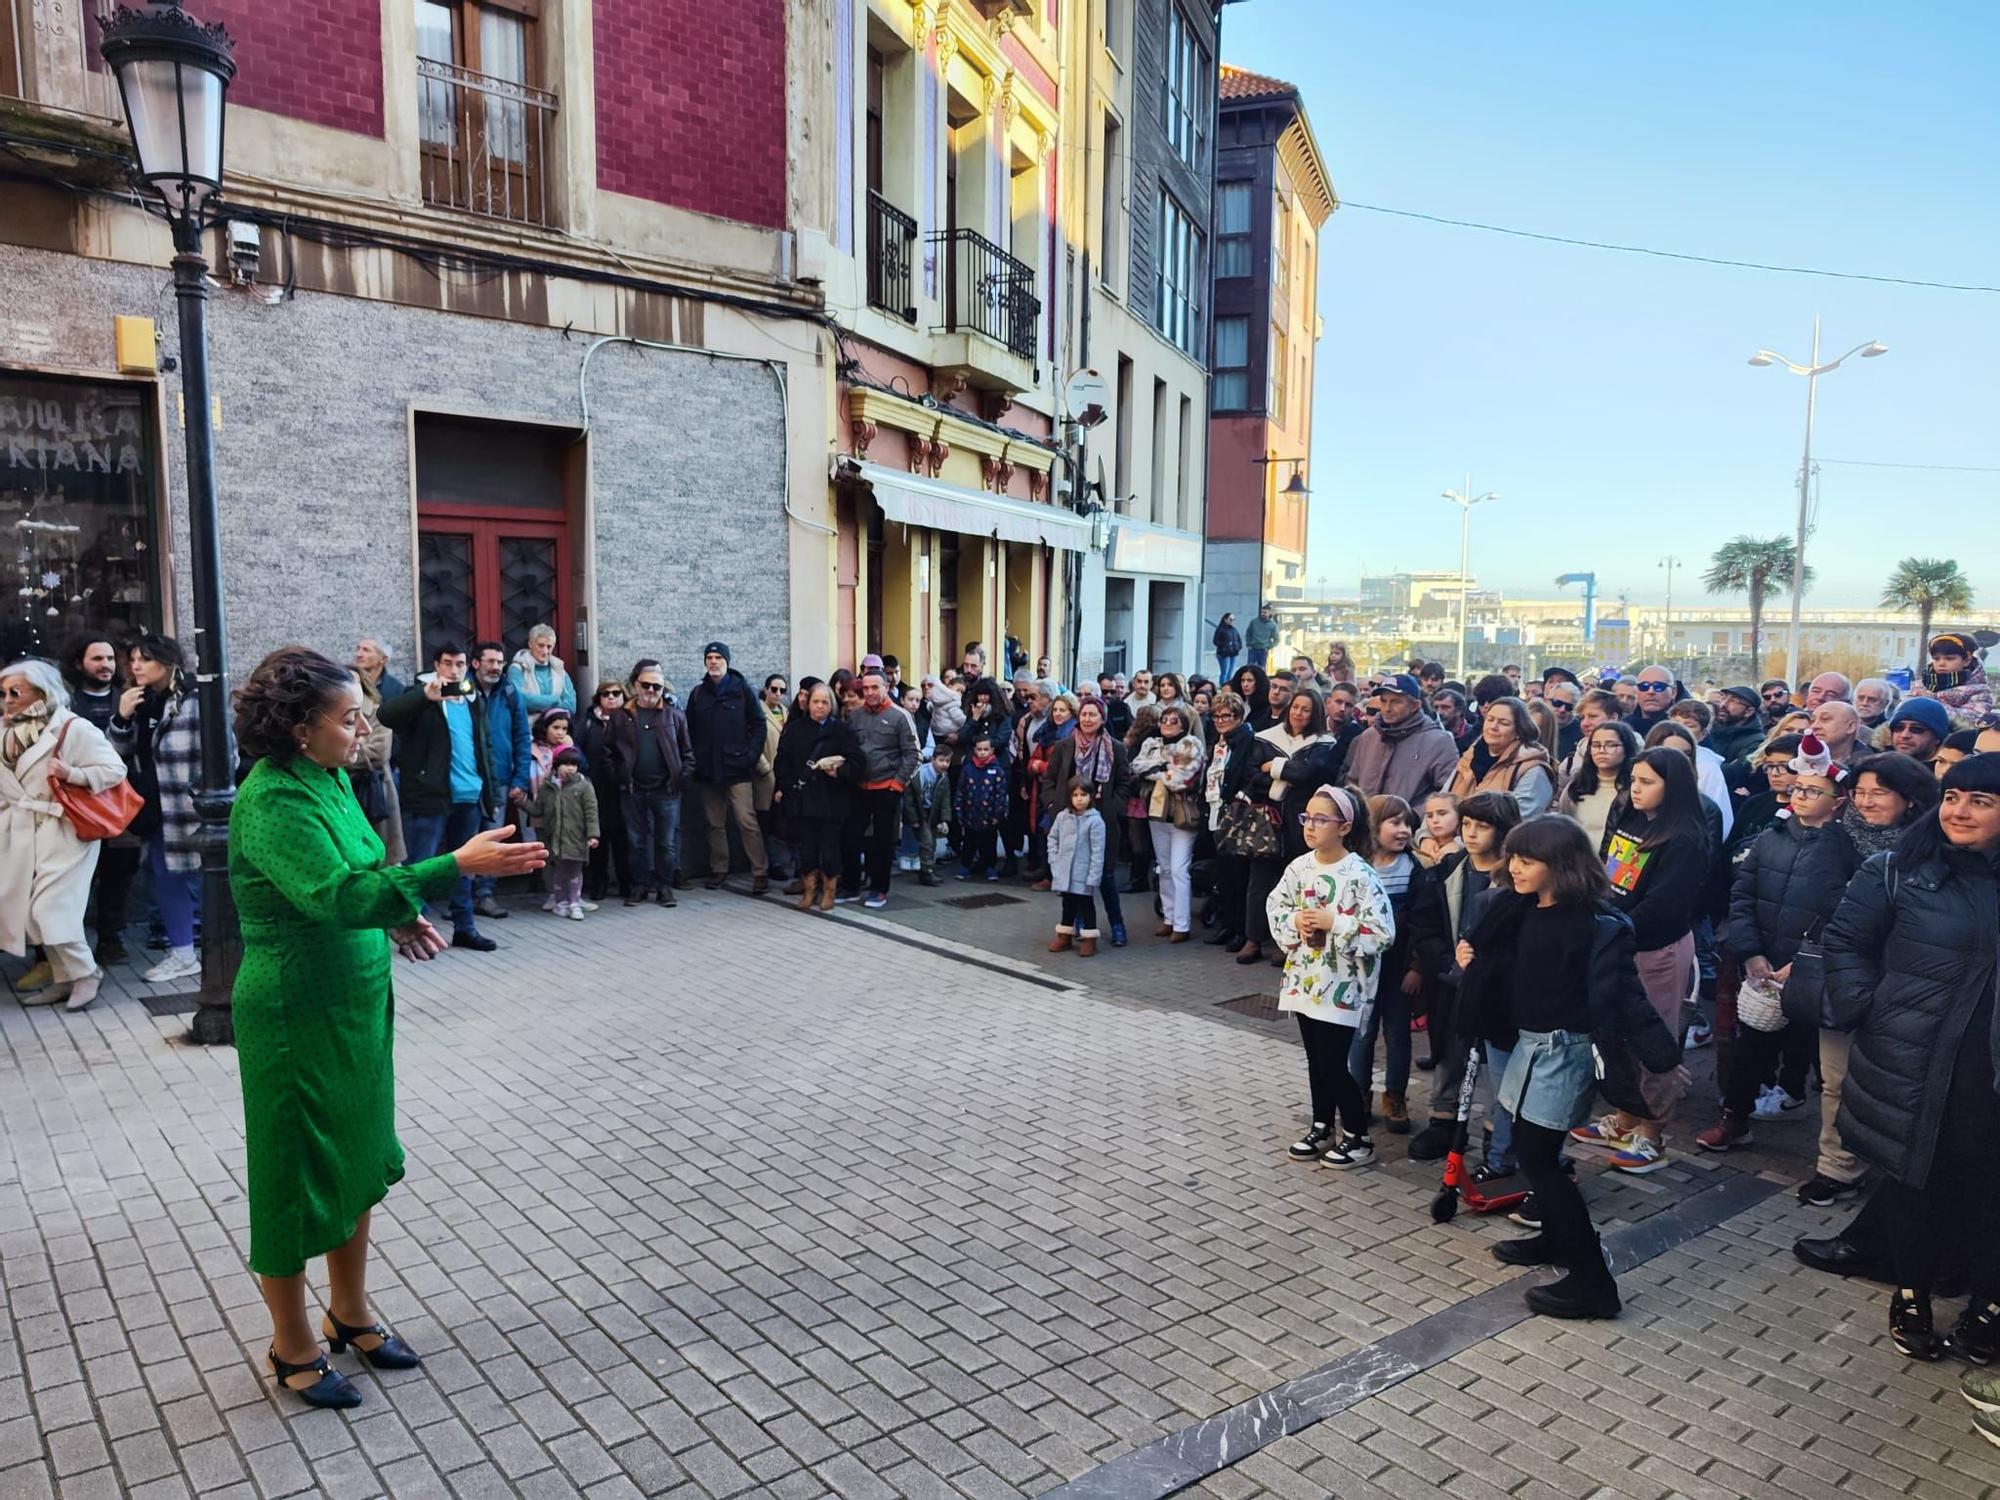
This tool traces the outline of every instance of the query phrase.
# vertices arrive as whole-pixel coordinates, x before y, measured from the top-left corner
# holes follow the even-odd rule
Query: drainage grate
[[[1277,997],[1264,994],[1252,994],[1215,1002],[1218,1007],[1258,1020],[1269,1021],[1282,1021],[1285,1017],[1278,1007]]]
[[[943,900],[938,904],[960,910],[972,910],[989,908],[1012,904],[1021,904],[1026,898],[1001,892],[988,892]]]
[[[157,1017],[167,1017],[191,1014],[200,1008],[198,993],[191,993],[160,995],[148,993],[140,997],[150,1014]]]

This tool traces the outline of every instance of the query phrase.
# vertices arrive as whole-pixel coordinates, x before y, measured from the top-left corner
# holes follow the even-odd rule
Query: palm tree
[[[1921,629],[1920,654],[1929,644],[1934,613],[1940,609],[1956,614],[1971,609],[1973,593],[1969,580],[1962,574],[1957,561],[1942,559],[1906,558],[1899,563],[1885,587],[1881,601],[1882,608],[1903,610],[1914,609],[1919,612]]]
[[[1704,587],[1711,593],[1747,592],[1750,614],[1750,660],[1753,674],[1762,673],[1762,624],[1766,591],[1773,588],[1781,590],[1790,588],[1795,556],[1793,541],[1782,537],[1766,540],[1741,535],[1718,549],[1712,556],[1711,565],[1703,577]],[[1809,585],[1813,575],[1810,565],[1804,570],[1803,581]]]

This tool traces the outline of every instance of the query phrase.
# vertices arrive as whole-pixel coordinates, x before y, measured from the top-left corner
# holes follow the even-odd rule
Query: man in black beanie
[[[756,765],[765,748],[766,720],[757,696],[743,675],[731,666],[730,647],[719,639],[703,647],[705,675],[689,696],[685,709],[694,755],[693,781],[700,801],[708,842],[707,889],[720,888],[730,869],[727,821],[734,819],[752,872],[752,895],[768,890],[768,859],[756,813],[752,785]]]

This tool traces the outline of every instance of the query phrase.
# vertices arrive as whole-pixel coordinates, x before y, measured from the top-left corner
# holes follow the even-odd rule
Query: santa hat
[[[1789,768],[1794,775],[1826,778],[1836,787],[1844,785],[1849,773],[1849,768],[1834,761],[1828,748],[1816,735],[1808,731],[1801,738],[1799,749],[1789,763]]]

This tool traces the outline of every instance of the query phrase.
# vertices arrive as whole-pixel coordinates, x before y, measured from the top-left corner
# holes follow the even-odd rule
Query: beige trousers
[[[1865,1165],[1844,1146],[1837,1127],[1837,1117],[1842,1089],[1849,1067],[1850,1033],[1824,1028],[1820,1031],[1819,1060],[1822,1083],[1821,1116],[1817,1166],[1817,1174],[1842,1183],[1857,1182],[1865,1173]]]

